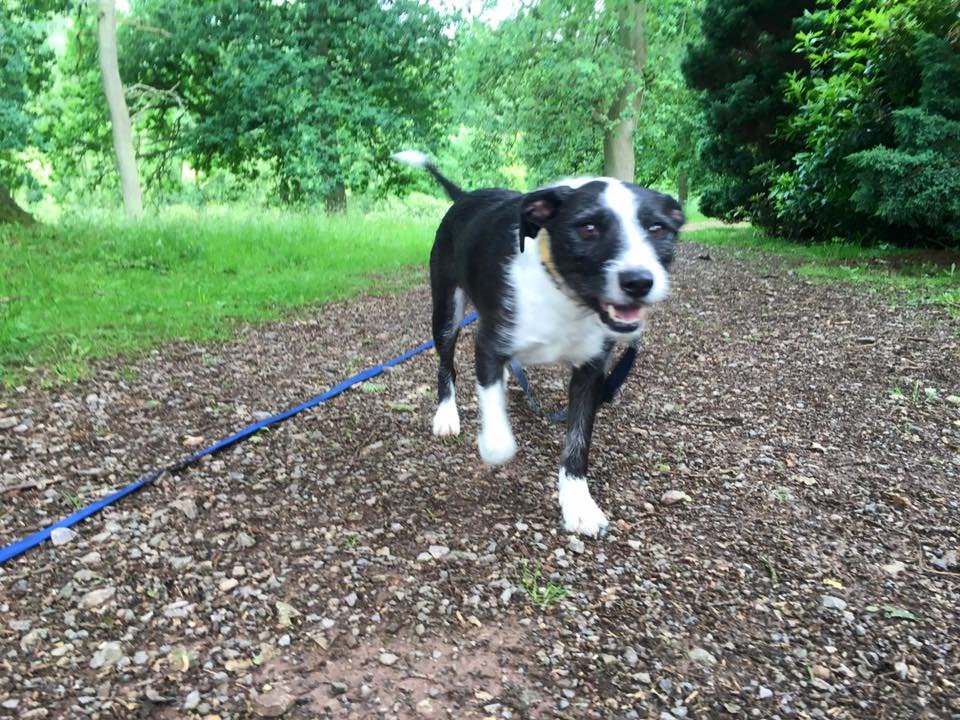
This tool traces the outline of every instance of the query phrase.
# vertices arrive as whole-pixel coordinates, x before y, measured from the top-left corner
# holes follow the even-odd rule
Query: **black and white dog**
[[[526,194],[504,189],[487,189],[465,192],[441,174],[423,153],[408,150],[394,155],[394,160],[429,171],[454,201],[438,228],[430,262],[433,304],[432,331],[439,357],[438,406],[432,423],[435,436],[459,435],[460,423],[455,397],[455,347],[468,298],[479,312],[475,363],[481,426],[478,442],[481,459],[494,466],[513,458],[516,444],[506,412],[505,366],[513,358],[524,364],[563,362],[571,364],[566,442],[559,474],[559,500],[566,530],[593,536],[604,534],[609,521],[591,496],[586,479],[588,455],[595,415],[602,396],[607,362],[616,341],[633,341],[642,331],[650,306],[667,296],[669,266],[677,233],[685,220],[679,203],[668,195],[606,177],[568,179]]]

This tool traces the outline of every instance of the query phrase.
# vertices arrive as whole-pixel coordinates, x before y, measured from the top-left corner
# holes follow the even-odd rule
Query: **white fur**
[[[451,436],[456,436],[460,434],[461,429],[454,388],[451,382],[450,387],[450,395],[442,402],[438,406],[433,419],[433,434],[438,437]]]
[[[603,194],[604,202],[618,216],[626,238],[626,247],[620,257],[607,265],[607,299],[617,304],[628,304],[631,300],[621,289],[618,276],[621,271],[642,268],[651,272],[654,279],[653,286],[644,299],[649,304],[665,299],[669,289],[669,283],[667,273],[657,256],[654,248],[647,238],[646,229],[642,228],[638,219],[635,194],[618,181],[614,180],[609,182]]]
[[[612,336],[627,341],[633,336],[620,333],[614,334],[600,319],[594,310],[573,299],[560,289],[541,263],[538,240],[527,237],[524,251],[513,257],[507,269],[507,279],[511,289],[510,296],[506,300],[514,310],[514,324],[504,341],[506,354],[525,364],[543,364],[561,361],[578,366],[594,358],[601,353],[605,339]]]
[[[430,163],[427,155],[419,151],[411,150],[396,152],[391,156],[393,160],[412,167],[423,168]]]
[[[504,464],[513,458],[516,452],[516,443],[506,411],[505,384],[499,380],[493,384],[484,388],[478,384],[477,389],[481,420],[481,429],[478,439],[479,452],[483,461],[490,465]]]
[[[566,475],[565,468],[560,468],[558,486],[559,501],[563,517],[564,527],[567,531],[589,536],[596,537],[604,534],[609,524],[603,512],[592,498],[585,478]]]

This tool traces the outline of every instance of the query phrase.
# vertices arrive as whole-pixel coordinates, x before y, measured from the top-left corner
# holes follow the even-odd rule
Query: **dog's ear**
[[[557,186],[539,190],[529,193],[522,198],[519,228],[519,248],[522,253],[524,249],[524,238],[529,237],[535,237],[541,228],[547,225],[556,215],[565,198],[573,191],[568,186]]]

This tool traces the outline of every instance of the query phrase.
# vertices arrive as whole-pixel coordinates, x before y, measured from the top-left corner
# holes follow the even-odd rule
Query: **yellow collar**
[[[541,228],[537,236],[540,260],[551,276],[561,287],[565,284],[553,261],[550,244],[550,238],[549,234],[545,228]]]

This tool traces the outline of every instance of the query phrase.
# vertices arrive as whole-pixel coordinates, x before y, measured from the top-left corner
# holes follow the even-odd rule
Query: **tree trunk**
[[[347,203],[344,183],[340,180],[326,196],[324,200],[325,210],[328,213],[341,213],[345,212]]]
[[[677,186],[678,200],[682,208],[685,207],[688,196],[688,173],[685,169],[681,169],[678,174]]]
[[[632,58],[629,76],[619,93],[610,112],[610,120],[613,124],[604,135],[604,172],[608,176],[631,182],[635,179],[634,133],[642,98],[637,83],[646,63],[647,51],[644,27],[645,23],[646,3],[627,0],[620,12],[620,31],[619,42]]]
[[[117,158],[117,162],[125,211],[129,217],[140,217],[143,213],[142,198],[136,158],[133,145],[131,123],[119,73],[117,52],[115,4],[114,0],[98,0],[98,54],[103,86],[110,114],[114,147]]]
[[[26,226],[32,225],[36,222],[34,218],[17,204],[7,187],[0,185],[0,224],[14,223]]]

